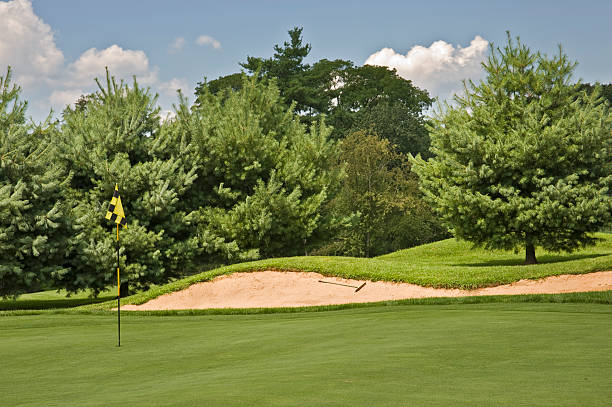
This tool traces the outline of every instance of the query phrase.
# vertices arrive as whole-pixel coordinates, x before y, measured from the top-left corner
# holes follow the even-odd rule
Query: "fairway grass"
[[[117,301],[105,301],[114,294],[113,289],[94,300],[85,293],[66,299],[63,293],[47,292],[28,294],[15,301],[0,301],[0,406],[244,406],[476,406],[609,406],[612,399],[612,291],[558,294],[411,299],[373,303],[294,308],[226,309],[121,312],[122,347],[117,347],[117,314],[110,311]],[[125,298],[122,303],[139,303],[228,273],[263,270],[312,271],[325,275],[364,280],[408,282],[427,286],[451,288],[475,288],[555,275],[612,270],[612,234],[599,234],[599,245],[570,255],[538,253],[539,265],[521,266],[522,254],[484,251],[451,239],[393,253],[373,259],[314,256],[270,259],[218,268]]]
[[[0,382],[0,406],[158,406],[181,405],[240,406],[383,406],[409,405],[452,406],[492,405],[501,406],[608,406],[612,396],[610,381],[612,374],[612,307],[598,304],[560,304],[498,303],[494,304],[408,305],[351,309],[318,313],[247,315],[161,316],[125,315],[122,319],[122,347],[116,347],[116,317],[107,314],[89,315],[45,313],[41,315],[0,317],[0,352],[2,363]]]

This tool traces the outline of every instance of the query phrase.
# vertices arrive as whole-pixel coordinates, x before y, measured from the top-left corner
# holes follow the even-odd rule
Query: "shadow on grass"
[[[25,310],[41,310],[50,309],[71,308],[79,306],[104,302],[117,298],[113,296],[103,296],[105,297],[89,298],[69,298],[49,300],[4,300],[0,301],[0,311]]]
[[[583,254],[563,255],[545,254],[537,257],[538,261],[538,264],[550,264],[578,260],[594,258],[611,255],[608,253],[600,253],[596,254]],[[478,263],[458,263],[452,265],[454,266],[481,267],[510,266],[523,265],[524,259],[522,258],[516,258],[512,259],[500,259],[480,262]]]

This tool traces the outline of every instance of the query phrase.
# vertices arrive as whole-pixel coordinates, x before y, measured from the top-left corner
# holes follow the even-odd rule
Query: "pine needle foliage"
[[[59,286],[73,292],[89,288],[96,293],[116,283],[116,242],[115,225],[104,218],[115,184],[118,184],[128,224],[127,229],[120,231],[122,280],[137,288],[146,287],[150,284],[163,282],[183,271],[188,271],[197,249],[185,218],[187,214],[181,199],[195,178],[194,172],[179,155],[165,150],[161,141],[159,109],[156,105],[157,97],[139,86],[135,79],[132,86],[117,81],[107,72],[105,83],[98,81],[99,91],[84,98],[73,108],[68,107],[64,112],[60,131],[55,141],[61,148],[58,157],[67,170],[74,174],[69,193],[73,201],[76,220],[71,271],[59,282]]]
[[[208,255],[210,262],[233,262],[261,257],[304,254],[323,237],[329,221],[322,210],[338,188],[342,170],[336,166],[338,159],[338,147],[329,137],[331,130],[322,119],[308,127],[301,123],[298,115],[285,105],[278,89],[273,81],[259,81],[256,77],[244,78],[241,88],[213,94],[205,90],[199,96],[197,105],[190,109],[184,101],[178,106],[174,133],[192,146],[198,177],[192,190],[193,207],[197,209],[189,221],[197,225],[200,244]]]
[[[556,251],[570,251],[595,242],[590,233],[599,230],[611,218],[612,202],[609,192],[612,181],[612,117],[598,92],[578,92],[571,79],[575,66],[560,49],[557,55],[549,56],[533,51],[508,33],[507,44],[502,48],[491,46],[490,55],[484,65],[486,79],[478,83],[466,82],[465,95],[456,97],[456,105],[444,105],[430,128],[434,157],[426,162],[419,158],[414,160],[414,170],[419,174],[423,190],[457,237],[490,249],[525,249],[527,263],[536,263],[535,247]]]
[[[27,103],[19,100],[20,88],[11,83],[11,71],[9,67],[5,76],[0,76],[0,297],[15,297],[19,294],[51,286],[53,280],[59,278],[67,272],[65,265],[71,228],[70,207],[62,193],[70,180],[53,161],[53,147],[49,142],[48,135],[51,129],[47,122],[37,126],[26,122],[25,115]]]

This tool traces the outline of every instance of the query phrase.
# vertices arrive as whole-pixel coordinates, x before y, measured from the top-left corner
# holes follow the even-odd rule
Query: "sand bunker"
[[[612,271],[598,272],[579,275],[565,275],[549,277],[538,280],[523,280],[510,284],[473,290],[447,289],[439,289],[404,283],[378,282],[369,282],[356,293],[354,288],[318,282],[323,281],[359,286],[366,281],[326,277],[316,273],[264,271],[263,272],[237,273],[218,277],[209,282],[197,283],[182,291],[166,294],[141,305],[124,305],[121,310],[166,310],[220,308],[296,307],[353,303],[371,302],[412,298],[531,294],[544,294],[612,290]]]

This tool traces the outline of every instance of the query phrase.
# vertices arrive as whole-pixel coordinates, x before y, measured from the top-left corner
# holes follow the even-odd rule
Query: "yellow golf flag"
[[[106,216],[106,218],[118,224],[124,226],[122,227],[127,228],[127,223],[123,209],[118,189],[118,185],[116,184],[113,196],[110,203]]]

